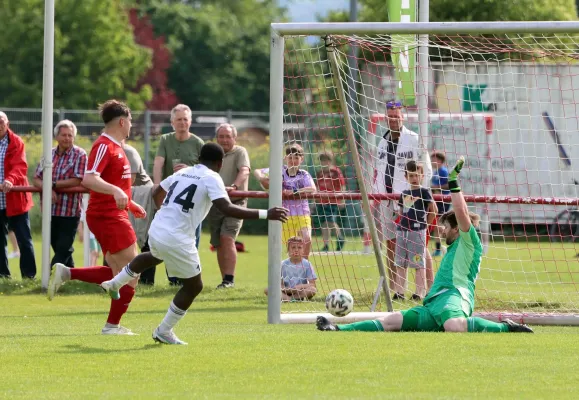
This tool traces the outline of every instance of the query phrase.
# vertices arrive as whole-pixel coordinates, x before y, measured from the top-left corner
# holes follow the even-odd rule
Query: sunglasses
[[[403,105],[401,102],[395,101],[388,101],[386,104],[386,108],[389,109],[394,109],[403,107]]]

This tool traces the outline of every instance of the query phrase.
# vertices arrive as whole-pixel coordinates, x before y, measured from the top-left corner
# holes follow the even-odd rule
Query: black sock
[[[436,242],[435,244],[436,250],[441,250],[441,242]]]
[[[228,274],[224,275],[223,282],[227,282],[232,283],[234,282],[234,275],[226,275]]]

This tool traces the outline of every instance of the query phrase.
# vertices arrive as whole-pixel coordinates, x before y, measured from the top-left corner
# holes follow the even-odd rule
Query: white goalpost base
[[[481,231],[485,251],[476,290],[476,316],[495,321],[508,319],[532,325],[579,325],[579,266],[575,258],[579,248],[561,238],[553,242],[553,217],[566,209],[573,211],[579,204],[579,189],[572,181],[579,178],[579,167],[569,155],[579,148],[578,131],[579,70],[574,50],[579,44],[579,22],[506,22],[420,23],[338,23],[272,24],[270,94],[270,207],[282,206],[284,147],[297,141],[304,149],[304,162],[300,167],[311,173],[317,186],[320,154],[329,151],[346,178],[346,185],[330,201],[320,193],[302,197],[309,201],[314,229],[328,229],[325,207],[334,204],[342,206],[337,217],[345,244],[335,248],[331,229],[329,241],[313,234],[309,259],[318,274],[316,296],[313,300],[281,302],[281,263],[286,251],[282,238],[282,224],[269,222],[268,273],[268,323],[314,323],[319,314],[339,324],[383,317],[386,310],[410,308],[413,304],[401,301],[392,306],[385,267],[387,252],[381,237],[380,209],[370,209],[370,201],[389,202],[397,197],[373,191],[377,157],[376,146],[387,128],[385,102],[391,99],[402,101],[403,83],[400,79],[412,48],[418,54],[412,104],[405,112],[407,127],[418,133],[425,150],[446,152],[448,163],[465,154],[467,161],[460,183],[470,208],[482,216]],[[333,289],[347,289],[354,297],[357,310],[383,310],[354,312],[340,319],[326,313],[322,299]],[[318,42],[305,40],[305,36],[317,37]],[[540,230],[547,225],[549,235]],[[434,272],[440,262],[434,260]],[[546,114],[551,124],[544,124]],[[359,53],[349,52],[353,46]]]

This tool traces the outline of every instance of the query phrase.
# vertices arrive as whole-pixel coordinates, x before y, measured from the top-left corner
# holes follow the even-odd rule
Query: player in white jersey
[[[212,205],[225,215],[240,219],[266,219],[286,222],[288,210],[277,207],[266,210],[250,209],[231,204],[223,182],[218,172],[221,168],[224,155],[223,149],[217,143],[207,143],[200,150],[199,164],[181,170],[163,181],[153,194],[154,200],[160,208],[156,214],[149,230],[149,240],[150,252],[141,253],[134,259],[114,278],[101,284],[113,299],[118,299],[119,289],[147,269],[164,261],[169,275],[180,278],[183,285],[176,294],[163,321],[153,332],[153,339],[158,342],[168,344],[187,344],[177,338],[172,329],[185,314],[196,297],[202,291],[201,266],[198,251],[195,245],[195,229],[204,220]]]

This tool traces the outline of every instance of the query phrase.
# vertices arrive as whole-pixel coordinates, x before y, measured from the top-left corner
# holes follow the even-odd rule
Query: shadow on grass
[[[264,306],[254,305],[243,306],[203,307],[196,308],[194,302],[192,306],[189,310],[189,313],[237,313],[247,311],[264,310]],[[106,307],[97,311],[86,311],[54,313],[44,313],[41,315],[33,316],[29,316],[26,318],[41,318],[62,317],[85,316],[97,315],[106,316]],[[132,315],[161,315],[161,316],[167,312],[166,308],[159,309],[145,310],[137,310],[133,311],[129,309],[128,313]],[[0,315],[0,318],[7,319],[11,318],[18,319],[23,319],[22,315]],[[38,335],[41,336],[52,336],[50,335]],[[7,337],[9,336],[4,336],[0,335],[0,337]]]
[[[140,348],[111,349],[107,349],[87,346],[80,344],[73,344],[64,346],[64,350],[56,352],[60,353],[71,354],[75,353],[84,354],[114,354],[130,352],[134,352],[147,351],[153,349],[160,348],[163,346],[159,344],[147,344]]]

